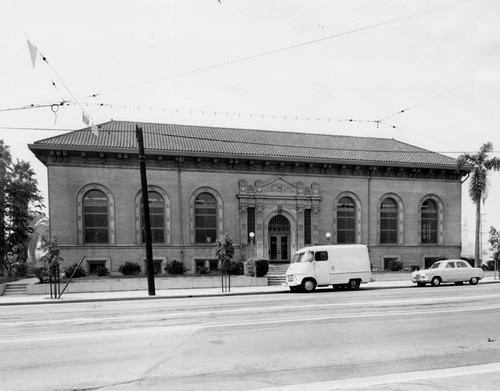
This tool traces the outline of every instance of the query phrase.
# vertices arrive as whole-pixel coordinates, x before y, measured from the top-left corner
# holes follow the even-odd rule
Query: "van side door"
[[[316,251],[314,258],[314,264],[315,278],[318,285],[330,285],[329,278],[329,272],[328,251]]]

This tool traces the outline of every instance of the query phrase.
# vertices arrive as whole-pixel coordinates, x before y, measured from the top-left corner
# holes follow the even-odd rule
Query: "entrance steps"
[[[27,293],[27,284],[19,283],[8,283],[5,287],[4,293],[2,294],[7,295],[26,295]]]
[[[269,266],[269,270],[267,274],[268,280],[268,284],[269,286],[274,285],[281,285],[286,282],[286,271],[289,265],[288,261],[287,263],[270,263]]]

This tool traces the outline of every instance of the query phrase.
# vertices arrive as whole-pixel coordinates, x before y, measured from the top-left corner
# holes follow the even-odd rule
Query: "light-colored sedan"
[[[484,276],[484,271],[480,268],[471,267],[469,263],[465,261],[457,259],[446,260],[435,262],[429,269],[414,271],[411,276],[411,280],[419,286],[425,286],[428,282],[434,286],[438,286],[442,283],[446,283],[453,282],[458,285],[467,282],[472,285],[477,284]]]

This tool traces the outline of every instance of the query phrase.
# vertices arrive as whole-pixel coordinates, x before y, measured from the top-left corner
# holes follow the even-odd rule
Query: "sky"
[[[484,142],[493,142],[494,151],[490,156],[500,156],[500,0],[289,0],[141,0],[0,0],[0,136],[10,148],[14,158],[29,161],[34,169],[42,192],[47,195],[47,170],[26,146],[35,141],[86,127],[81,119],[84,110],[96,124],[112,120],[170,123],[391,138],[456,158],[461,152],[476,153]],[[483,250],[488,250],[487,233],[491,225],[500,230],[500,172],[491,172],[488,197],[482,211]],[[468,197],[467,182],[463,185],[463,253],[473,254],[475,209]],[[28,39],[38,50],[34,67],[27,43]]]

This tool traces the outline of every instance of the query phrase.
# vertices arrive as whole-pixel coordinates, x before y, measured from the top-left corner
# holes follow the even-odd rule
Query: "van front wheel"
[[[302,290],[306,292],[310,292],[314,291],[316,286],[315,282],[311,279],[307,279],[302,282]]]
[[[354,280],[350,280],[348,284],[348,289],[351,290],[355,290],[359,289],[360,285],[360,280],[356,280],[352,279]]]

